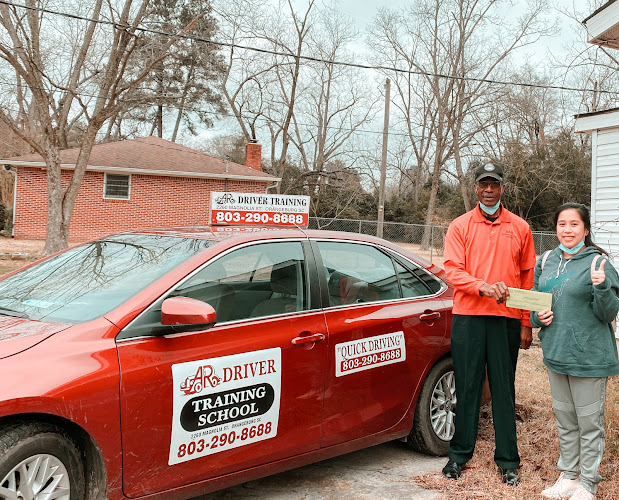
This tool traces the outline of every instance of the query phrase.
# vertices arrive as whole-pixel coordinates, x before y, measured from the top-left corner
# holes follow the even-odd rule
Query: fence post
[[[543,243],[544,235],[545,234],[541,233],[540,238],[540,250],[539,254],[541,255],[543,252],[543,247],[544,249]]]
[[[432,264],[433,262],[433,257],[434,239],[434,227],[432,224],[431,228],[431,232],[430,251],[430,260]]]

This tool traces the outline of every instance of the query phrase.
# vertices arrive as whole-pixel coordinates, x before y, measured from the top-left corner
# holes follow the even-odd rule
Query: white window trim
[[[122,175],[126,175],[128,178],[128,192],[127,197],[111,196],[106,195],[106,191],[107,179],[108,173],[104,173],[103,194],[103,199],[114,200],[131,200],[131,174],[108,174],[118,176]]]

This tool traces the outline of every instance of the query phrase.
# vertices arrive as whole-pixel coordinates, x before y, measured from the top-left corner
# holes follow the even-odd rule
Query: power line
[[[236,116],[228,111],[217,112],[191,106],[184,106],[182,110],[209,115],[211,115],[215,118],[233,118]],[[326,130],[335,130],[343,132],[358,132],[382,135],[382,131],[364,129],[362,128],[347,128],[339,126],[326,126]],[[139,99],[128,99],[118,98],[117,101],[125,103],[141,103],[145,105],[155,106],[157,104]],[[147,97],[154,99],[180,99],[182,96],[166,95],[152,95]],[[0,87],[4,87],[14,89],[15,83],[4,80],[0,80]],[[180,111],[181,107],[172,103],[165,103],[163,107]],[[390,132],[390,136],[410,137],[410,134],[401,132]],[[79,91],[78,95],[85,97],[98,98],[97,95]],[[296,121],[297,125],[304,127],[314,127],[317,125]],[[56,92],[69,94],[71,92],[61,89]],[[33,87],[28,87],[37,90],[49,90],[43,88]],[[421,135],[412,135],[413,138],[422,139]],[[263,115],[263,120],[268,120]]]
[[[181,107],[172,102],[161,105],[165,108],[181,111],[188,111],[202,114],[211,115],[215,118],[235,118],[235,115],[227,111],[218,112],[192,106],[185,106]],[[149,107],[155,106],[156,104],[143,99],[180,99],[182,96],[166,94],[153,94],[140,99],[133,98],[129,99],[118,98],[117,101],[125,103],[139,103]],[[341,126],[328,125],[323,128],[344,132],[355,132],[379,135],[383,135],[384,132],[380,130],[372,130],[360,127],[354,128],[349,128]],[[424,139],[423,135],[400,132],[390,130],[389,135],[392,137],[403,137],[415,139]],[[0,79],[0,87],[4,87],[12,89],[15,87],[15,83]],[[296,124],[302,127],[315,128],[316,124],[297,121]],[[75,94],[85,97],[98,98],[98,95],[85,92],[83,91]],[[63,89],[59,89],[54,92],[69,94],[71,92]],[[34,87],[28,87],[32,89],[48,91],[49,89]],[[263,120],[268,121],[268,117],[262,115],[258,117]],[[480,145],[473,143],[472,146]],[[145,89],[138,89],[144,91]]]
[[[571,87],[556,85],[549,85],[530,83],[501,81],[491,79],[449,75],[418,70],[404,69],[400,68],[329,60],[305,55],[297,55],[264,48],[242,45],[220,41],[211,40],[196,36],[170,33],[163,31],[111,21],[91,18],[43,8],[28,6],[4,0],[0,0],[0,4],[64,17],[99,24],[108,25],[118,29],[139,31],[146,33],[175,38],[180,38],[223,47],[236,48],[271,55],[285,57],[291,57],[310,62],[315,62],[333,65],[356,68],[432,77],[498,85],[580,92],[595,92],[605,94],[618,95],[619,91],[602,90]]]

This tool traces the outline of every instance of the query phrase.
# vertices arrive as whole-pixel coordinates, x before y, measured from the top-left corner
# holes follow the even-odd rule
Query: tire
[[[439,456],[447,455],[450,441],[453,436],[455,425],[456,399],[455,382],[452,359],[448,357],[442,359],[432,367],[425,380],[417,403],[414,416],[413,427],[407,439],[408,445],[414,449],[428,455]]]
[[[72,439],[60,428],[46,423],[26,423],[19,425],[12,425],[0,429],[0,500],[41,500],[45,498],[54,498],[60,500],[85,500],[85,482],[84,467],[78,447]]]

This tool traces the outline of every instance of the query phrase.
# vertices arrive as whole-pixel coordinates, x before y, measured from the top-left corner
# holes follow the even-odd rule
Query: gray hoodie
[[[619,310],[619,276],[610,262],[606,262],[604,269],[606,277],[604,282],[596,286],[591,283],[591,264],[594,257],[600,253],[595,247],[588,247],[567,260],[557,246],[548,256],[542,270],[541,265],[542,258],[538,259],[535,269],[533,290],[552,293],[553,322],[546,327],[539,320],[536,312],[531,312],[531,324],[535,327],[541,327],[539,334],[543,351],[545,365],[551,370],[557,373],[583,377],[605,377],[619,374],[619,362],[614,332],[609,323],[614,320]],[[596,266],[597,270],[606,257],[601,255]]]

